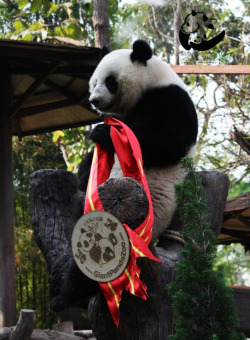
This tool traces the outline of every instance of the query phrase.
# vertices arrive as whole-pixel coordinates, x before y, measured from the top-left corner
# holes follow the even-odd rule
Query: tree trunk
[[[35,312],[36,311],[32,310],[23,309],[20,313],[19,319],[15,329],[10,336],[9,340],[29,340],[31,339],[31,335],[33,331],[35,323]]]
[[[239,131],[234,125],[234,131],[230,131],[230,136],[235,142],[239,144],[242,149],[249,155],[250,155],[250,142],[249,135],[242,131]]]
[[[92,20],[94,29],[95,39],[95,46],[101,48],[105,46],[110,49],[110,37],[109,26],[108,9],[108,5],[107,0],[93,0],[93,15]]]
[[[179,25],[181,13],[181,0],[177,0],[176,5],[176,9],[174,5],[173,7],[174,15],[174,63],[175,65],[179,65],[180,61],[179,60],[179,44],[180,46],[179,37],[179,31],[180,27]]]
[[[170,334],[173,334],[173,312],[171,306],[171,300],[166,289],[167,283],[174,281],[174,269],[180,259],[180,255],[183,245],[177,240],[163,234],[155,250],[151,243],[150,250],[161,259],[161,263],[144,258],[139,258],[138,262],[142,272],[141,279],[147,284],[149,297],[146,301],[132,295],[124,290],[120,307],[120,321],[118,329],[115,325],[108,309],[106,300],[101,292],[92,298],[89,307],[89,314],[94,334],[98,340],[166,340]],[[74,224],[72,215],[74,198],[76,191],[76,186],[73,174],[58,170],[45,170],[34,173],[31,177],[30,191],[31,195],[31,215],[39,244],[49,264],[51,284],[57,285],[57,292],[61,284],[61,276],[67,269],[67,261],[65,255],[70,256],[71,251],[68,245],[70,237],[69,232]],[[125,178],[121,179],[110,179],[98,187],[99,195],[105,209],[121,220],[125,219],[127,224],[133,229],[144,220],[147,214],[148,204],[145,198],[145,192],[140,189],[134,180]],[[207,199],[211,214],[209,220],[212,229],[218,234],[221,225],[229,183],[227,176],[216,172],[203,172],[199,174],[206,192]],[[181,230],[185,228],[177,212],[176,212],[168,230]],[[60,258],[64,258],[63,264],[58,262]],[[60,269],[58,273],[57,263],[59,263]],[[53,274],[52,270],[57,271],[57,275]],[[79,206],[80,211],[84,208]],[[81,198],[83,204],[84,197]],[[50,289],[55,292],[55,288]]]
[[[69,172],[62,170],[41,170],[32,174],[30,178],[30,199],[31,221],[33,225],[35,238],[46,259],[49,270],[50,293],[53,297],[59,294],[64,274],[67,269],[68,261],[71,256],[71,232],[75,222],[72,216],[74,195],[77,193],[77,181],[75,175]],[[41,301],[44,297],[42,287],[40,293]],[[44,280],[41,274],[40,280],[41,284]]]

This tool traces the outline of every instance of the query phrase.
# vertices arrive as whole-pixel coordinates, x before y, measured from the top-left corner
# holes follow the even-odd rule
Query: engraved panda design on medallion
[[[119,220],[108,212],[96,210],[83,215],[77,222],[72,233],[72,249],[74,258],[78,266],[83,273],[90,278],[96,281],[103,282],[108,282],[120,276],[125,269],[129,260],[130,250],[129,240],[125,229]]]

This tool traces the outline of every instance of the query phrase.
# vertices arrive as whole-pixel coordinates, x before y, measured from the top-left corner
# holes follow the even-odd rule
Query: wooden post
[[[16,312],[15,281],[14,243],[14,225],[13,218],[14,214],[13,201],[13,189],[12,166],[12,139],[11,122],[8,114],[11,102],[12,93],[11,88],[11,80],[7,65],[2,65],[1,69],[0,96],[0,326],[13,326],[16,322]]]
[[[11,334],[9,340],[30,340],[34,328],[35,322],[35,312],[34,310],[22,309],[20,313],[19,319],[15,329],[14,330]]]
[[[63,321],[65,322],[61,322],[53,324],[53,330],[59,332],[69,334],[74,334],[73,323],[72,321]]]

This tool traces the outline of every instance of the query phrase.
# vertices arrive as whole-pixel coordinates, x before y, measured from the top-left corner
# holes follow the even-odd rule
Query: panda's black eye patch
[[[108,76],[105,80],[105,84],[108,89],[111,93],[116,93],[118,88],[118,84],[114,76]]]

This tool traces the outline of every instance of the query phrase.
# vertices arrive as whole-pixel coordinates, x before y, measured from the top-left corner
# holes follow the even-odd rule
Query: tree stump
[[[77,191],[77,180],[75,175],[69,172],[62,170],[50,170],[40,170],[33,173],[30,177],[30,200],[31,222],[33,226],[35,239],[45,258],[48,265],[50,289],[50,293],[53,297],[59,294],[65,272],[68,268],[69,260],[71,256],[71,233],[75,223],[73,211],[75,206],[75,198]]]
[[[35,324],[35,311],[33,310],[22,309],[20,313],[19,319],[17,324],[15,328],[11,334],[9,338],[9,340],[29,340],[31,339],[31,335],[33,331]]]
[[[158,263],[145,258],[139,258],[138,263],[142,271],[141,278],[147,284],[149,297],[146,301],[132,295],[124,290],[120,307],[120,321],[118,329],[115,325],[108,309],[106,301],[101,292],[92,298],[89,307],[89,314],[95,337],[99,340],[156,340],[168,339],[168,335],[173,334],[173,314],[171,306],[171,301],[166,288],[167,284],[174,280],[174,270],[176,263],[180,260],[181,252],[183,245],[175,239],[168,239],[164,233],[160,238],[156,249],[150,244],[151,251],[163,261]],[[55,170],[43,170],[35,173],[31,176],[30,189],[31,213],[37,241],[43,252],[48,263],[50,274],[50,291],[56,295],[62,283],[64,273],[72,256],[70,246],[70,234],[77,215],[81,216],[83,209],[84,194],[77,192],[75,176],[65,171]],[[133,179],[123,178],[121,179],[110,179],[98,188],[100,198],[105,209],[116,217],[122,222],[134,229],[146,218],[148,210],[148,202],[143,188]],[[229,183],[228,176],[215,172],[201,172],[200,174],[205,190],[211,214],[209,218],[212,229],[218,234],[221,224]],[[185,228],[176,212],[168,229],[181,230]]]

